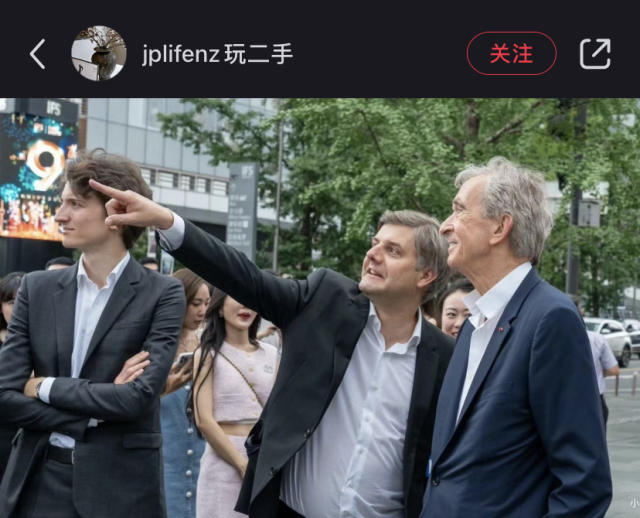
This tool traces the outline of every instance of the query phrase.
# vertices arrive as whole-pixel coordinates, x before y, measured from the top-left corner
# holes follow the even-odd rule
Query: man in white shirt
[[[150,197],[151,193],[135,163],[96,151],[67,162],[60,207],[55,218],[62,227],[63,246],[83,251],[77,264],[66,269],[26,274],[17,296],[7,341],[0,353],[0,420],[21,428],[13,440],[13,447],[0,488],[0,516],[22,518],[108,518],[130,516],[165,517],[159,413],[159,398],[174,356],[185,308],[184,291],[178,280],[149,271],[132,259],[128,251],[143,230],[135,227],[108,228],[104,222],[106,197],[88,187],[90,177]]]
[[[446,247],[434,219],[413,211],[385,212],[363,261],[362,276],[359,284],[329,269],[318,269],[305,280],[283,279],[260,270],[243,255],[164,208],[141,197],[91,184],[110,197],[108,224],[154,225],[161,229],[160,241],[179,261],[222,290],[274,323],[283,333],[282,358],[276,382],[261,417],[246,441],[249,463],[236,509],[252,517],[303,516],[310,518],[358,517],[377,518],[417,518],[420,511],[437,397],[451,351],[451,340],[421,317],[419,305],[433,286],[442,284],[446,277]]]
[[[476,289],[463,300],[472,314],[459,332],[456,347],[439,396],[433,440],[430,477],[421,517],[465,518],[469,516],[490,517],[603,517],[611,498],[611,478],[597,387],[588,340],[581,318],[570,299],[541,279],[534,270],[553,222],[546,205],[543,176],[519,167],[498,156],[484,166],[468,168],[456,177],[458,192],[453,201],[453,214],[440,226],[449,243],[448,265],[466,276]]]

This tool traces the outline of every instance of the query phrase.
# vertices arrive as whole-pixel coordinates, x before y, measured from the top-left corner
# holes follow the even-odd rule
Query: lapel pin
[[[504,328],[503,327],[499,327],[498,330],[499,332],[503,332]]]

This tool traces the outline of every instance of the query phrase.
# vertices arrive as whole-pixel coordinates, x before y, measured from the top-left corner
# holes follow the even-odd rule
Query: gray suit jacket
[[[63,270],[47,272],[38,271],[25,276],[17,296],[7,341],[0,352],[0,422],[22,428],[14,439],[10,457],[0,488],[0,516],[11,516],[28,476],[43,457],[51,431],[63,433],[76,439],[73,472],[73,500],[80,517],[111,518],[116,516],[161,517],[165,515],[162,475],[160,412],[159,398],[173,359],[185,310],[184,289],[178,280],[152,272],[131,259],[117,283],[93,334],[79,378],[70,378],[74,332],[77,265]],[[124,385],[115,385],[113,381],[128,358],[143,349],[149,351],[151,363],[137,380]],[[50,405],[27,397],[21,392],[33,369],[36,377],[55,377],[50,394]],[[86,428],[90,417],[105,421],[97,427]]]

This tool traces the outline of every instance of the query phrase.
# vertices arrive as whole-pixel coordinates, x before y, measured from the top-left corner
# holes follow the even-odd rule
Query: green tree
[[[638,206],[638,124],[630,124],[631,119],[639,115],[637,101],[629,99],[558,100],[554,99],[285,99],[272,117],[253,111],[241,113],[234,108],[233,100],[209,99],[185,99],[186,113],[160,116],[166,134],[209,156],[212,164],[249,160],[261,164],[260,192],[264,201],[274,206],[279,123],[284,120],[286,136],[284,162],[287,172],[282,198],[282,214],[293,222],[291,228],[282,231],[279,255],[282,270],[303,277],[314,267],[329,266],[355,278],[359,273],[362,257],[381,213],[386,209],[409,208],[424,211],[442,219],[448,215],[455,190],[453,178],[467,163],[483,163],[497,154],[544,172],[548,180],[565,179],[567,197],[574,185],[588,191],[602,181],[609,182],[609,193],[601,198],[606,211],[601,229],[572,229],[561,210],[539,267],[543,275],[559,288],[564,289],[567,239],[571,234],[582,258],[581,285],[588,296],[588,308],[595,312],[612,309],[619,303],[621,289],[632,281],[640,253]],[[258,253],[258,263],[270,267],[271,227],[261,227],[264,248]],[[218,129],[205,129],[200,114],[208,110],[217,113]],[[576,116],[585,105],[588,115],[584,132],[578,136],[574,130]]]

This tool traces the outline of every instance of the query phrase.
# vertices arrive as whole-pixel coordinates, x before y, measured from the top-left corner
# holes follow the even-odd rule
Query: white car
[[[640,359],[640,321],[633,319],[624,319],[624,325],[626,330],[629,334],[631,339],[631,344],[632,352],[636,354]]]
[[[590,317],[585,317],[584,320],[588,330],[599,333],[604,337],[621,367],[627,367],[630,361],[632,348],[631,338],[629,334],[625,329],[622,323],[615,320]]]

